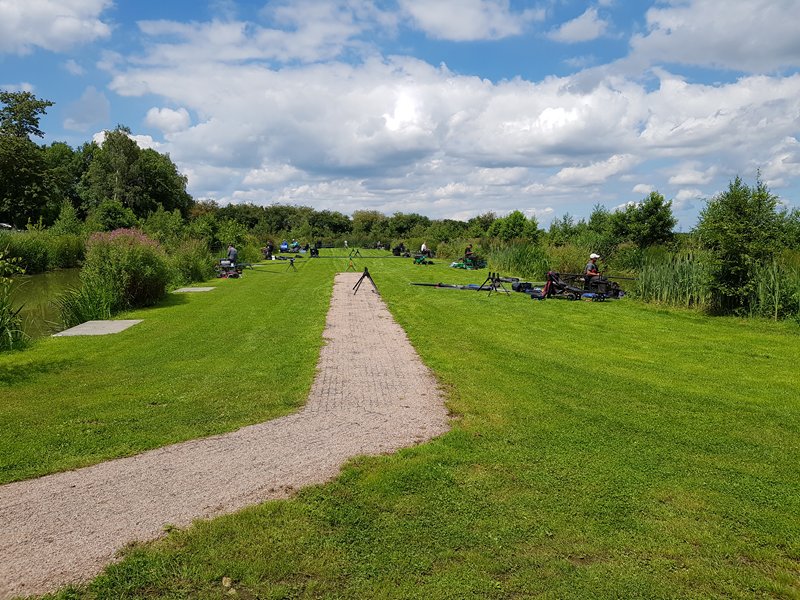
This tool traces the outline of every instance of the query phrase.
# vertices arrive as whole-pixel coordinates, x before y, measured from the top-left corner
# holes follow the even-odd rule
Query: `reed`
[[[18,348],[26,344],[27,338],[22,329],[22,324],[20,314],[21,307],[14,308],[11,301],[11,275],[23,272],[18,259],[7,256],[5,252],[0,251],[0,351]]]
[[[775,320],[792,317],[800,319],[800,268],[781,257],[775,257],[770,260],[757,264],[753,270],[754,286],[748,301],[750,315],[765,317]]]
[[[699,252],[691,251],[674,253],[662,251],[645,253],[633,292],[634,296],[646,302],[655,302],[678,307],[708,309],[711,305],[711,293],[707,262]]]

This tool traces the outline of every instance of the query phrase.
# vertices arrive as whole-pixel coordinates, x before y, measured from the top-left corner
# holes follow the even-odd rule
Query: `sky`
[[[29,92],[55,103],[40,122],[45,144],[63,140],[75,148],[122,123],[141,146],[167,153],[185,176],[193,198],[220,203],[293,204],[352,214],[354,210],[418,213],[434,218],[466,219],[491,211],[500,216],[519,209],[546,227],[554,217],[587,218],[598,203],[613,211],[657,191],[670,201],[681,231],[691,230],[707,200],[724,190],[737,174],[751,186],[759,175],[786,208],[800,208],[800,37],[797,33],[800,0],[391,0],[371,2],[364,0],[0,0],[0,89]]]

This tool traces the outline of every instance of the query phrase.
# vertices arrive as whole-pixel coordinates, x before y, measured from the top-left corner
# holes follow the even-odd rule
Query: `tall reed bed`
[[[510,244],[493,244],[489,246],[486,255],[490,269],[525,278],[543,280],[549,268],[550,261],[545,250],[539,245],[517,243]]]
[[[4,252],[0,250],[0,351],[8,350],[21,347],[26,341],[26,337],[22,329],[21,319],[19,315],[21,307],[14,308],[11,301],[11,275],[23,272],[18,259],[6,256]]]
[[[29,275],[59,268],[70,268],[79,266],[84,257],[85,249],[85,240],[82,236],[74,234],[59,234],[48,231],[32,230],[28,231],[7,232],[0,233],[0,249],[6,251],[9,256],[18,258],[20,264]]]
[[[104,319],[116,313],[130,308],[152,305],[165,296],[173,274],[166,254],[159,244],[138,230],[121,229],[108,233],[96,233],[89,240],[85,264],[81,272],[81,288],[66,293],[57,301],[63,324],[68,327],[90,319]]]
[[[800,319],[800,264],[787,257],[777,257],[770,260],[756,265],[753,272],[754,282],[753,291],[749,299],[749,312],[751,316],[759,316],[778,320],[784,318],[791,318]]]
[[[709,309],[712,301],[707,264],[704,256],[696,252],[682,252],[674,253],[662,251],[647,253],[642,260],[633,294],[644,302],[656,302],[679,307]]]

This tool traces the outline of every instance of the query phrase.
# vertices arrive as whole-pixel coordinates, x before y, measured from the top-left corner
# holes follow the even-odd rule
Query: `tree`
[[[755,272],[760,262],[770,257],[781,245],[781,215],[776,211],[777,199],[759,178],[755,187],[746,186],[738,176],[729,185],[728,189],[708,201],[701,213],[696,231],[702,244],[711,254],[710,268],[711,284],[715,310],[724,313],[745,311],[756,284]]]
[[[41,148],[24,136],[0,135],[0,221],[9,223],[18,228],[23,228],[28,221],[37,221],[45,215],[50,197],[46,176],[47,168]]]
[[[671,242],[674,236],[673,230],[677,222],[672,213],[671,207],[672,201],[666,201],[660,193],[653,191],[642,202],[628,204],[624,210],[610,214],[609,221],[611,233],[617,243],[629,241],[641,248]]]
[[[45,114],[48,107],[53,106],[53,102],[37,98],[29,92],[11,92],[0,89],[0,102],[3,106],[0,110],[0,135],[30,139],[30,136],[43,137],[44,133],[39,128],[39,120],[41,115]]]
[[[115,130],[105,132],[105,139],[101,147],[95,150],[89,167],[83,178],[83,197],[88,209],[108,199],[115,201],[132,210],[137,217],[143,218],[161,206],[168,211],[179,209],[182,215],[188,215],[192,200],[186,190],[187,178],[180,174],[168,155],[161,154],[151,149],[142,150],[130,136],[130,129],[119,125]]]

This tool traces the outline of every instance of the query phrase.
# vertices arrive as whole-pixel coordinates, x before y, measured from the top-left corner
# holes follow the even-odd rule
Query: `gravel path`
[[[343,463],[353,456],[383,454],[430,439],[447,430],[449,421],[438,385],[367,280],[355,296],[351,290],[361,273],[340,273],[336,277],[317,374],[306,406],[301,412],[223,435],[183,443],[73,471],[0,486],[0,598],[48,592],[68,583],[83,581],[95,576],[129,542],[155,539],[163,534],[164,525],[187,526],[195,519],[219,516],[268,499],[285,498],[296,488],[329,480],[338,474]]]

